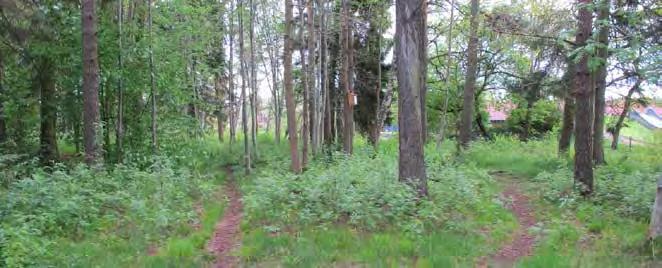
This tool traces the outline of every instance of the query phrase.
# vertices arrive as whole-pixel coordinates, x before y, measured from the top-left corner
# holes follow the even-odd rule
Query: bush
[[[84,256],[69,256],[61,251],[63,241],[82,241],[91,233],[115,233],[120,236],[142,235],[148,240],[156,239],[175,230],[196,217],[192,209],[194,200],[211,193],[211,183],[200,177],[192,176],[188,169],[175,167],[170,159],[161,157],[153,160],[151,166],[144,171],[134,166],[119,165],[111,169],[91,169],[83,165],[77,166],[70,170],[63,166],[57,166],[50,172],[38,169],[31,177],[12,182],[4,195],[0,197],[0,266],[16,267],[29,266],[49,266],[55,263],[68,264]]]
[[[443,157],[431,155],[428,169],[430,198],[426,200],[418,200],[413,190],[397,180],[397,153],[383,153],[393,150],[393,144],[382,144],[382,153],[376,154],[370,149],[359,147],[351,158],[341,154],[335,154],[325,161],[314,162],[305,173],[296,176],[283,168],[289,166],[284,163],[278,163],[274,166],[263,168],[257,179],[245,188],[244,204],[247,221],[258,226],[264,225],[266,230],[274,232],[283,231],[293,228],[317,226],[324,228],[336,223],[346,224],[358,229],[369,230],[381,230],[394,228],[417,234],[424,230],[424,226],[438,226],[463,212],[470,213],[472,207],[477,207],[483,200],[491,200],[491,193],[485,188],[490,179],[489,175],[470,165],[458,166],[440,163]]]

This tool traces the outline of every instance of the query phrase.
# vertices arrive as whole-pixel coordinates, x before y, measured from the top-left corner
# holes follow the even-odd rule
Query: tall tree
[[[53,76],[53,64],[51,59],[43,56],[36,60],[35,67],[36,76],[33,85],[35,91],[40,92],[40,119],[41,123],[40,132],[40,159],[43,164],[51,164],[59,157],[59,153],[57,143],[57,111],[56,88],[55,80]]]
[[[478,20],[479,0],[471,0],[470,36],[467,52],[467,72],[464,86],[463,101],[463,107],[461,117],[459,144],[463,149],[467,148],[471,139],[472,133],[473,110],[475,98],[475,91],[476,73],[478,61],[477,55],[478,39],[477,35],[478,27]]]
[[[293,23],[292,0],[285,0],[285,22],[284,45],[283,63],[284,67],[283,87],[284,87],[286,103],[287,121],[288,132],[290,148],[291,168],[294,173],[301,173],[301,164],[299,160],[297,145],[298,147],[296,120],[296,108],[294,100],[292,67],[292,56],[293,46],[292,33]]]
[[[4,78],[4,60],[2,51],[0,49],[0,144],[4,143],[7,139],[7,135],[5,115],[4,107],[5,95],[6,94],[4,88],[3,82]]]
[[[564,104],[563,109],[562,124],[560,134],[558,149],[559,155],[561,155],[567,152],[570,146],[571,138],[575,127],[574,120],[575,102],[574,98],[571,94],[574,81],[575,63],[570,59],[567,60],[567,65],[562,84],[564,88],[563,96],[563,100]]]
[[[148,0],[147,4],[148,6],[148,21],[149,43],[149,58],[150,80],[151,109],[151,144],[152,152],[156,153],[158,148],[157,137],[157,108],[156,87],[154,62],[153,49],[153,40],[152,17],[152,0]]]
[[[609,16],[611,1],[609,0],[600,0],[599,10],[596,23],[599,25],[599,30],[597,40],[600,44],[596,56],[602,61],[595,75],[595,109],[593,136],[593,160],[596,165],[600,165],[605,163],[603,145],[605,125],[605,119],[604,115],[605,107],[605,100],[608,58],[609,30]]]
[[[445,92],[443,108],[442,109],[442,119],[440,125],[440,131],[437,142],[437,149],[440,149],[443,142],[445,138],[445,134],[447,126],[448,109],[450,97],[450,91],[451,83],[450,85],[452,62],[452,55],[451,57],[452,50],[453,28],[455,22],[454,17],[454,9],[455,1],[451,0],[449,6],[450,13],[450,17],[448,31],[446,38],[447,44],[446,67],[446,77],[444,83]]]
[[[299,25],[299,50],[301,66],[301,83],[303,91],[302,112],[302,126],[301,130],[302,144],[302,167],[305,168],[308,163],[308,156],[310,136],[310,122],[309,118],[310,114],[309,99],[309,92],[310,92],[308,80],[313,78],[308,76],[308,71],[307,64],[313,64],[308,62],[305,53],[305,43],[306,45],[304,30],[305,32],[305,21],[304,10],[305,0],[299,0],[298,9],[299,17],[300,21]]]
[[[253,0],[249,0],[250,10],[249,30],[250,54],[250,59],[251,63],[250,66],[251,76],[250,85],[251,121],[251,137],[253,157],[257,159],[258,154],[257,141],[258,122],[257,121],[258,112],[257,93],[257,78],[256,67],[257,63],[255,57],[255,48],[256,44],[254,36],[254,29],[256,13],[255,12],[255,5]]]
[[[424,145],[421,102],[421,92],[424,87],[421,82],[422,69],[420,43],[426,32],[425,23],[420,23],[419,19],[423,16],[421,6],[426,2],[423,0],[396,0],[396,32],[395,55],[399,93],[398,103],[399,111],[398,115],[399,133],[399,179],[409,184],[415,189],[419,196],[427,196],[427,182],[424,158]]]
[[[247,100],[247,94],[246,90],[247,84],[249,78],[248,73],[244,50],[245,49],[244,40],[243,13],[244,10],[243,5],[243,0],[238,0],[238,7],[239,13],[238,17],[239,23],[239,48],[240,52],[239,56],[240,60],[240,69],[242,85],[241,86],[241,99],[242,121],[242,125],[244,144],[244,162],[246,174],[250,174],[251,164],[251,151],[249,142],[250,136],[249,137],[248,120],[249,120],[246,102]]]
[[[236,13],[234,9],[234,0],[230,0],[230,9],[228,21],[229,27],[228,25],[229,45],[228,77],[229,105],[230,105],[228,113],[229,113],[229,124],[230,144],[232,145],[236,140],[237,110],[234,79],[234,72],[233,68],[234,58],[234,15],[232,14]]]
[[[307,41],[308,59],[307,70],[308,86],[307,85],[308,92],[308,101],[309,125],[311,137],[311,150],[313,154],[317,153],[318,140],[317,111],[316,101],[317,103],[315,84],[315,77],[314,70],[316,65],[315,62],[315,38],[314,23],[315,19],[313,7],[313,2],[316,0],[306,0],[307,16],[307,28],[308,36]]]
[[[592,143],[592,130],[591,111],[593,108],[592,98],[593,92],[591,84],[591,74],[588,65],[589,55],[584,51],[579,54],[580,58],[575,73],[574,96],[576,100],[575,127],[575,145],[574,176],[575,182],[580,188],[580,193],[584,196],[592,195],[593,190]],[[592,2],[589,0],[577,0],[579,11],[578,18],[577,31],[575,41],[579,49],[584,49],[591,34],[592,28],[592,13],[589,6]]]
[[[123,154],[124,119],[124,102],[123,73],[124,66],[123,61],[123,34],[124,0],[118,0],[118,15],[117,19],[118,29],[118,68],[117,103],[116,132],[116,148],[117,162],[122,162]]]
[[[102,157],[100,153],[101,148],[97,141],[97,136],[101,131],[99,119],[99,68],[98,61],[96,21],[95,0],[82,0],[82,22],[83,62],[83,99],[84,111],[83,115],[84,121],[84,137],[85,160],[88,164],[92,164]]]
[[[354,106],[354,94],[352,84],[352,44],[351,15],[348,0],[342,0],[342,27],[341,31],[342,41],[342,62],[341,83],[344,88],[345,95],[345,99],[343,102],[343,130],[342,134],[343,142],[343,151],[348,154],[352,154],[353,148],[354,122],[353,108]]]

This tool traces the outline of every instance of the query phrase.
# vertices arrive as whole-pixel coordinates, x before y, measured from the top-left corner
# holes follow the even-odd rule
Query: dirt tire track
[[[240,247],[241,239],[240,225],[242,218],[242,208],[241,193],[237,187],[235,179],[233,175],[231,167],[226,167],[227,180],[225,187],[225,193],[229,200],[229,205],[226,209],[224,215],[215,227],[215,231],[207,245],[207,250],[216,257],[212,267],[222,268],[231,267],[240,267],[240,258],[232,254]]]

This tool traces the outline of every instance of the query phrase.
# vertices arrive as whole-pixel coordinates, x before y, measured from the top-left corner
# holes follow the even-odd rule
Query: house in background
[[[503,127],[512,110],[516,108],[515,104],[507,102],[509,103],[489,103],[486,108],[487,114],[488,112],[490,124],[494,127]]]
[[[655,105],[648,106],[644,106],[637,104],[633,105],[628,113],[628,118],[636,122],[649,129],[662,129],[662,108]],[[623,110],[623,106],[622,101],[608,101],[607,106],[605,110],[605,115],[617,117],[621,114]]]

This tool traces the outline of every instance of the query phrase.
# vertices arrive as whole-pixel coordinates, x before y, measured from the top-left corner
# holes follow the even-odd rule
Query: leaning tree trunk
[[[592,195],[593,189],[592,144],[592,126],[591,113],[593,106],[591,99],[593,93],[591,85],[591,76],[588,65],[588,55],[582,55],[575,72],[575,86],[574,95],[576,100],[575,127],[575,150],[574,173],[575,184],[580,188],[580,193],[584,196]],[[588,6],[592,2],[589,0],[578,0],[579,12],[576,39],[576,44],[581,48],[585,47],[591,34],[592,26],[592,14]]]
[[[477,36],[478,24],[478,15],[479,5],[478,0],[471,0],[470,38],[467,53],[468,54],[467,73],[464,86],[463,105],[463,109],[461,115],[461,120],[459,144],[463,149],[467,148],[471,139],[471,132],[472,128],[475,88],[477,61],[477,52],[478,40]]]
[[[606,25],[601,25],[598,35],[598,41],[603,45],[598,48],[597,55],[599,57],[604,61],[597,70],[596,76],[594,120],[593,147],[593,160],[596,165],[600,165],[605,163],[603,146],[605,118],[604,116],[605,106],[606,80],[607,76],[608,42],[609,27]],[[610,0],[601,1],[601,5],[597,20],[601,23],[609,23]]]
[[[426,33],[425,23],[420,23],[421,7],[427,1],[421,0],[396,0],[396,35],[395,50],[397,77],[399,88],[398,106],[400,110],[398,114],[399,132],[399,179],[411,185],[416,191],[420,197],[427,196],[427,182],[424,158],[424,137],[422,120],[421,93],[425,86],[421,84],[422,69],[420,43]]]
[[[630,109],[632,102],[632,97],[637,90],[638,92],[641,80],[637,78],[637,82],[630,88],[625,98],[624,106],[622,111],[618,118],[613,130],[612,137],[611,150],[617,150],[619,142],[620,136],[620,132],[623,126],[624,121]]]
[[[95,6],[95,0],[82,0],[82,17],[83,63],[83,84],[82,82],[84,114],[83,112],[84,129],[83,133],[85,157],[86,163],[92,164],[98,161],[102,156],[100,153],[100,147],[97,140],[97,134],[101,133],[100,127],[99,98],[99,73],[97,43],[96,21]]]
[[[293,25],[292,0],[285,0],[285,22],[284,45],[283,63],[284,67],[283,85],[284,87],[286,103],[287,123],[290,149],[291,163],[291,168],[294,173],[301,173],[301,164],[298,155],[298,143],[296,129],[296,108],[294,98],[293,86],[292,82],[293,78],[292,71],[292,53],[293,49],[292,30]]]

